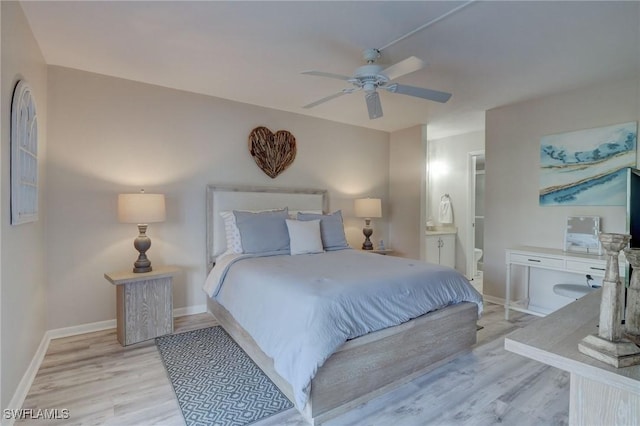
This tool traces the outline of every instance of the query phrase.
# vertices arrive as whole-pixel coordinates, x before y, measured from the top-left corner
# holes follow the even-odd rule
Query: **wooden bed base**
[[[359,405],[408,382],[424,373],[445,363],[471,347],[476,341],[477,306],[473,303],[465,302],[432,312],[402,324],[365,335],[347,342],[321,366],[312,382],[310,400],[300,413],[311,425],[318,425]],[[224,307],[212,299],[208,299],[208,307],[220,324],[276,385],[289,400],[294,401],[292,386],[275,371],[272,360],[259,348],[251,336],[241,327]]]

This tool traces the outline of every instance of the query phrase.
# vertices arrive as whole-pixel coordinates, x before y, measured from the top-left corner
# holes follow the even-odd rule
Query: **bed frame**
[[[318,425],[359,405],[408,382],[424,373],[441,365],[469,349],[476,341],[477,305],[465,302],[423,315],[408,322],[359,337],[343,344],[318,370],[312,381],[310,399],[300,414],[311,424]],[[289,206],[291,210],[328,211],[327,192],[319,190],[207,186],[207,263],[210,269],[215,261],[215,255],[223,250],[224,239],[214,233],[221,233],[219,211],[231,209],[264,209]],[[272,360],[257,345],[251,336],[240,326],[226,309],[216,301],[208,298],[208,308],[227,332],[290,400],[294,401],[292,386],[275,371]],[[260,198],[257,202],[249,201],[250,198]]]

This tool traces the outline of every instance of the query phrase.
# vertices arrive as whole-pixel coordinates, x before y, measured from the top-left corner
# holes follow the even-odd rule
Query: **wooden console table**
[[[640,365],[622,368],[616,368],[580,353],[577,344],[588,334],[597,334],[601,290],[597,290],[524,328],[507,335],[505,339],[505,349],[518,354],[566,371],[570,372],[570,392],[569,425],[593,425],[624,426],[640,424]]]
[[[510,309],[538,316],[543,316],[547,314],[529,309],[530,268],[537,268],[584,275],[588,274],[597,277],[604,277],[607,257],[568,252],[558,249],[523,246],[506,250],[505,309],[505,319],[509,320],[509,313]],[[525,300],[511,301],[511,270],[513,265],[526,266],[525,289]],[[620,261],[620,276],[625,277],[626,261]]]

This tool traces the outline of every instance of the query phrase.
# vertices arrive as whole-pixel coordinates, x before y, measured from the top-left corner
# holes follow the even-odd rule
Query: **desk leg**
[[[510,289],[511,285],[510,274],[511,269],[510,264],[507,264],[506,267],[505,293],[505,320],[509,320],[509,314],[510,294]]]
[[[529,309],[529,305],[530,299],[529,295],[530,285],[530,275],[531,267],[527,266],[525,282],[525,297],[524,302],[525,304],[527,309]]]

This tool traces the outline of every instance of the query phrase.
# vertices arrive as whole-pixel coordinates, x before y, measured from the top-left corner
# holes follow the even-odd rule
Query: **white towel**
[[[439,222],[442,224],[453,224],[453,215],[451,201],[448,196],[443,196],[440,203],[439,210]]]

